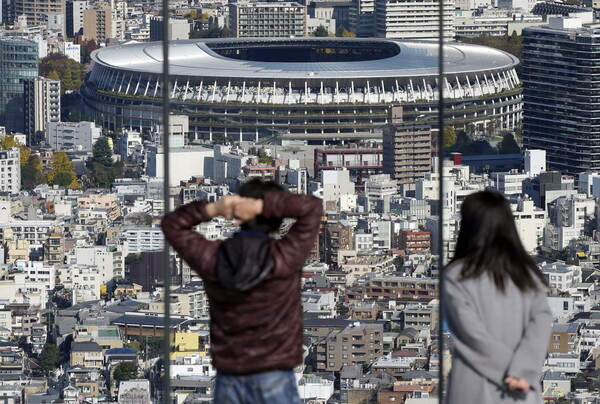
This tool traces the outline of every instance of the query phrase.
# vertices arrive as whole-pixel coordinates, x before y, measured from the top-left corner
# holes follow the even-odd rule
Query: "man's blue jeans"
[[[217,372],[214,400],[214,404],[299,404],[300,400],[294,375],[293,370],[277,370],[245,375],[235,375],[225,374],[221,372]]]

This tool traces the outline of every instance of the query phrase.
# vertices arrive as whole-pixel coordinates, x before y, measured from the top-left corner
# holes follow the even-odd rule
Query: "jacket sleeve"
[[[282,258],[286,265],[277,265],[276,271],[283,269],[295,270],[303,264],[314,244],[319,230],[322,217],[322,201],[318,198],[312,196],[292,194],[287,192],[270,192],[265,195],[262,215],[268,218],[294,218],[296,221],[285,236],[274,244],[273,248],[278,249],[279,253],[278,256]]]
[[[451,331],[456,354],[469,366],[475,371],[499,387],[505,387],[504,380],[513,352],[503,342],[489,332],[476,310],[467,290],[463,287],[459,281],[446,277],[443,283],[444,292],[442,309]]]
[[[209,241],[201,234],[192,229],[195,225],[212,220],[208,216],[205,209],[207,201],[199,200],[182,206],[163,217],[161,225],[166,238],[173,248],[190,266],[194,270],[204,279],[210,278],[211,280],[215,280],[215,262],[217,249],[222,243],[222,241]]]
[[[507,374],[514,377],[523,377],[527,379],[533,389],[539,388],[541,377],[543,363],[547,353],[551,334],[551,325],[553,320],[553,316],[549,307],[546,294],[542,286],[540,290],[536,292],[529,315],[529,321],[519,344],[513,355],[508,369]]]

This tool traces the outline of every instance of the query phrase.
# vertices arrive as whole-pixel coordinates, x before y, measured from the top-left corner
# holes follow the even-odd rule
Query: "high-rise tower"
[[[587,21],[580,18],[549,18],[549,25],[541,27],[530,27],[523,30],[523,98],[524,102],[523,143],[525,148],[546,150],[548,169],[574,174],[589,170],[596,171],[600,170],[600,97],[600,31],[597,26],[583,26]]]
[[[38,77],[38,45],[34,42],[20,38],[0,38],[0,126],[5,126],[8,131],[12,131],[25,132],[25,108],[24,85],[23,80]]]

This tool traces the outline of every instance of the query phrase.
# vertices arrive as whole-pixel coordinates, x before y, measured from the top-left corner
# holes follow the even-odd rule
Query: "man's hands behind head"
[[[262,213],[263,205],[263,201],[260,199],[249,198],[236,195],[229,195],[223,197],[216,202],[207,204],[205,209],[208,215],[212,217],[221,216],[230,219],[236,218],[242,223],[249,221]]]
[[[257,216],[261,214],[263,209],[263,200],[259,199],[236,196],[236,201],[234,205],[233,213],[233,217],[237,219],[242,223],[244,223],[253,219]]]

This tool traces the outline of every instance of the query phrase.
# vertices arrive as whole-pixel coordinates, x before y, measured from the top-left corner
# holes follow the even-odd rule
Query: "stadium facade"
[[[381,138],[381,129],[388,121],[390,105],[403,105],[404,121],[417,121],[435,126],[437,110],[438,62],[437,43],[384,39],[331,38],[229,39],[171,41],[170,47],[170,99],[172,112],[189,116],[190,138],[216,141],[224,137],[247,140],[278,138],[317,140]],[[149,129],[161,119],[162,44],[158,42],[124,45],[100,49],[92,53],[93,69],[84,82],[82,93],[87,113],[111,128],[127,127]],[[450,43],[445,46],[445,75],[446,121],[458,127],[473,124],[481,127],[492,122],[497,129],[513,129],[521,119],[521,84],[514,69],[519,59],[509,54],[495,49],[469,44]]]

